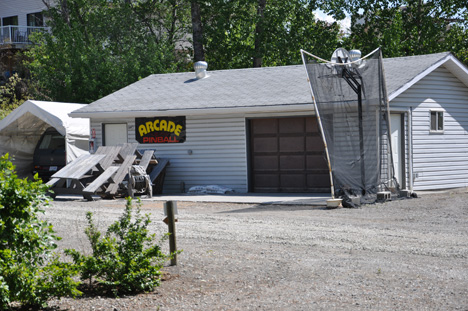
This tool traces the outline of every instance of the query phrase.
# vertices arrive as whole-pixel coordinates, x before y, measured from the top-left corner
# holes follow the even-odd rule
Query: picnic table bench
[[[61,194],[82,194],[85,199],[92,200],[92,197],[88,194],[83,192],[85,187],[81,181],[81,179],[92,176],[94,168],[99,174],[105,171],[99,163],[106,156],[104,155],[87,154],[89,155],[82,155],[51,176],[51,180],[47,184],[51,186],[51,190],[54,192],[54,196]]]
[[[147,172],[150,181],[149,185],[152,189],[156,189],[155,193],[161,193],[166,168],[169,163],[169,159],[156,159],[154,150],[137,150],[138,143],[129,143],[116,146],[100,146],[95,153],[81,156],[54,174],[48,183],[54,196],[64,194],[79,194],[88,200],[93,200],[92,195],[99,195],[104,198],[114,198],[128,193],[128,184],[123,183],[128,177],[133,165],[137,165],[141,167],[142,171]]]
[[[120,152],[121,146],[100,146],[95,153],[96,154],[101,154],[105,155],[105,159],[104,157],[100,162],[101,165],[103,169],[106,169],[111,166],[118,157]]]

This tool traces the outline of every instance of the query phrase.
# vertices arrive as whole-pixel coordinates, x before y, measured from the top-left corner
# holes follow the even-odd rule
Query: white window
[[[112,146],[128,142],[127,137],[127,124],[123,123],[125,124],[103,124],[103,129],[104,133],[103,138],[104,138],[103,145],[108,146]]]
[[[430,131],[433,132],[443,132],[444,130],[444,112],[442,111],[430,111]]]

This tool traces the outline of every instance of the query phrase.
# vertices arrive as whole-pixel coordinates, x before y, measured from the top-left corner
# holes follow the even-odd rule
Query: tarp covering
[[[82,154],[88,153],[89,145],[89,119],[85,118],[70,118],[68,114],[77,109],[82,108],[85,104],[78,104],[55,102],[49,102],[28,100],[2,120],[0,120],[0,155],[8,153],[15,158],[13,162],[16,166],[18,175],[22,177],[30,176],[33,168],[33,156],[36,145],[40,138],[47,128],[53,127],[61,134],[65,137],[67,164]]]
[[[389,110],[384,81],[381,52],[379,49],[364,58],[351,62],[351,56],[345,49],[343,53],[335,54],[334,62],[327,62],[303,51],[303,58],[311,87],[328,152],[329,161],[333,178],[334,195],[340,197],[344,194],[359,195],[364,202],[374,200],[378,191],[388,190],[389,186],[398,186],[394,179],[393,162],[391,158],[391,150],[388,128]]]

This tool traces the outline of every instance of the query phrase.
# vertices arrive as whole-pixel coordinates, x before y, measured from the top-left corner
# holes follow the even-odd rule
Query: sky
[[[318,11],[314,11],[314,13],[317,19],[322,20],[329,22],[334,22],[336,21],[332,16],[328,15],[321,10],[316,10]],[[343,31],[346,33],[349,33],[351,24],[351,18],[348,14],[345,19],[340,21],[338,21],[338,23]]]

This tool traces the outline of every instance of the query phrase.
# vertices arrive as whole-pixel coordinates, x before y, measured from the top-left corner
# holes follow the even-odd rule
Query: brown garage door
[[[289,117],[285,118],[250,119],[250,164],[251,170],[250,179],[251,191],[256,192],[330,192],[330,183],[327,163],[325,158],[324,147],[315,117]]]

